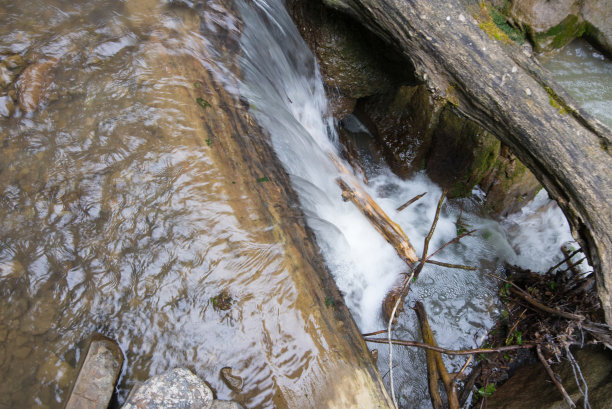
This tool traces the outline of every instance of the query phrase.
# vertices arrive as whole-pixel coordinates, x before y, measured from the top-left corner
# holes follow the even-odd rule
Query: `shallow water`
[[[214,162],[213,151],[222,142],[214,140],[215,123],[200,120],[204,112],[216,115],[222,107],[196,103],[195,94],[208,99],[206,86],[200,83],[197,70],[215,72],[220,82],[233,89],[227,65],[220,66],[238,32],[234,15],[212,0],[198,14],[186,8],[169,8],[167,2],[143,1],[46,1],[4,2],[0,11],[0,54],[19,53],[31,62],[52,61],[39,107],[29,114],[18,110],[9,118],[0,118],[0,364],[0,408],[59,408],[72,381],[85,337],[97,330],[116,339],[127,356],[120,389],[120,401],[135,382],[177,366],[186,366],[208,381],[222,400],[234,396],[217,375],[222,367],[230,366],[246,380],[240,399],[247,407],[283,407],[278,388],[296,389],[303,373],[319,368],[320,334],[308,324],[309,317],[295,307],[296,287],[288,270],[296,268],[270,224],[258,218],[258,203],[247,193],[257,181],[230,175]],[[231,310],[216,309],[211,300],[225,289],[234,299]],[[226,48],[213,48],[214,38],[229,35]],[[195,74],[184,68],[194,66]]]
[[[543,55],[539,57],[544,66],[552,73],[555,80],[567,90],[585,110],[612,129],[612,62],[594,48],[584,40],[579,39],[566,46],[558,52],[550,55]]]

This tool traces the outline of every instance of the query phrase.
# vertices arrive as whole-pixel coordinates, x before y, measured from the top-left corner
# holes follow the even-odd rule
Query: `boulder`
[[[330,107],[335,118],[340,120],[351,114],[356,102],[360,98],[383,93],[392,89],[399,83],[406,82],[402,79],[405,75],[401,62],[393,58],[394,53],[390,51],[389,47],[355,22],[336,12],[325,9],[319,1],[295,1],[290,8],[298,29],[317,59],[330,102]]]
[[[132,392],[121,409],[167,409],[171,408],[182,409],[210,409],[213,405],[213,392],[198,377],[188,370],[184,368],[177,368],[153,377],[152,377],[139,386]]]
[[[609,56],[612,58],[612,0],[585,0],[582,9],[582,15],[587,24],[587,35],[592,42]]]
[[[546,0],[514,0],[507,2],[491,1],[492,5],[504,14],[512,24],[519,27],[528,37],[538,52],[561,48],[573,40],[584,35],[592,42],[609,55],[612,55],[612,0],[560,0],[553,2]]]
[[[114,341],[99,334],[95,334],[92,338],[80,367],[77,378],[69,395],[64,408],[67,409],[106,409],[110,401],[114,391],[115,385],[121,370],[123,362],[123,355],[118,345]]]

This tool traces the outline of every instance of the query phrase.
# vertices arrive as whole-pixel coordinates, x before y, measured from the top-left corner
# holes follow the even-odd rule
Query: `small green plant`
[[[207,146],[209,146],[209,148],[212,144],[212,140],[211,138],[207,138],[206,141]]]
[[[500,288],[499,293],[500,297],[506,297],[509,295],[510,291],[510,283],[504,283]],[[507,314],[507,311],[506,312]]]
[[[197,104],[204,109],[211,107],[210,103],[202,98],[201,97],[197,97],[196,100]]]
[[[258,178],[257,181],[259,183],[265,182],[269,182],[269,178],[267,177],[260,177],[262,178]]]
[[[507,320],[509,317],[509,312],[505,309],[500,312],[500,315],[503,320]]]
[[[548,283],[549,286],[552,291],[554,291],[556,289],[557,285],[557,283],[553,281],[552,281]]]
[[[506,346],[513,345],[511,344],[523,345],[522,335],[522,331],[515,331],[511,336],[507,338],[506,342]]]
[[[328,307],[335,307],[335,300],[331,297],[326,297],[325,300],[325,305]]]
[[[196,89],[199,89],[201,86],[199,82],[194,82],[194,84],[193,84]]]
[[[496,390],[496,388],[494,384],[486,384],[488,385],[482,387],[478,389],[478,394],[483,397],[490,397]]]

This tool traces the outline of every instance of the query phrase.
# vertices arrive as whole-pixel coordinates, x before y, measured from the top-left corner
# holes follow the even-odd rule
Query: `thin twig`
[[[576,320],[580,322],[585,321],[585,317],[581,315],[558,310],[547,306],[541,303],[531,296],[522,290],[518,290],[515,288],[510,288],[511,292],[519,296],[533,306],[540,310],[562,317],[571,320]]]
[[[548,363],[542,353],[540,345],[536,347],[537,354],[540,361],[541,362],[550,378],[557,388],[562,395],[566,402],[570,408],[575,409],[576,407],[574,403],[570,397],[561,383],[560,383],[555,374],[550,367]]]
[[[576,384],[580,392],[584,398],[584,409],[592,409],[588,400],[588,385],[584,378],[580,367],[578,363],[571,352],[569,347],[566,343],[565,347],[566,355],[571,365],[572,370],[574,375]],[[582,390],[581,383],[578,379],[578,374],[584,386],[584,390]]]
[[[586,257],[584,257],[582,258],[576,262],[571,264],[569,264],[569,266],[567,269],[563,270],[560,272],[561,274],[566,272],[570,270],[572,270],[573,273],[577,275],[579,273],[575,271],[575,267],[582,263],[585,259],[586,261]]]
[[[448,355],[460,355],[481,354],[503,352],[521,349],[530,349],[536,346],[535,344],[514,345],[495,348],[483,348],[463,350],[451,350],[435,346],[435,347],[425,343],[414,341],[392,339],[391,342],[396,345],[424,348],[425,349],[429,349]],[[364,341],[376,343],[388,343],[390,340],[383,338],[364,338]]]
[[[555,269],[559,267],[563,264],[567,262],[569,260],[575,255],[579,252],[583,250],[579,249],[577,250],[576,250],[570,254],[557,264],[550,268],[546,273],[547,274],[552,273]]]
[[[429,259],[451,244],[457,242],[464,237],[465,237],[472,234],[478,230],[476,229],[472,229],[474,230],[469,231],[458,236],[448,242],[441,247],[433,253],[427,257]]]
[[[394,383],[393,374],[392,357],[393,345],[391,337],[391,332],[393,320],[399,305],[402,301],[402,297],[404,293],[408,291],[411,281],[416,271],[412,270],[411,274],[406,277],[402,288],[396,301],[388,322],[388,326],[387,331],[388,337],[387,337],[389,348],[389,363],[390,385],[391,393],[393,402],[396,409],[398,408],[398,406],[394,391]]]
[[[530,295],[515,284],[515,283],[493,274],[487,274],[490,276],[497,279],[507,283],[511,285],[510,291],[522,298],[534,307],[546,312],[568,319],[572,320],[576,320],[580,322],[585,321],[585,317],[581,315],[569,313],[552,308],[545,305],[541,303],[535,299]]]
[[[417,195],[396,209],[396,211],[400,212],[401,211],[408,207],[410,205],[418,200],[427,194],[427,192],[424,192],[424,193]]]
[[[383,330],[381,330],[373,332],[361,334],[362,337],[366,337],[376,335],[377,335],[388,332],[387,331],[387,329]]]
[[[437,223],[439,219],[439,216],[444,199],[446,195],[446,190],[443,190],[438,203],[436,210],[435,216],[430,229],[424,241],[423,254],[420,262],[416,268],[414,274],[417,279],[422,270],[427,259],[428,251],[429,244],[435,230]]]
[[[444,267],[458,269],[473,271],[477,270],[477,267],[463,265],[446,263],[434,260],[430,260],[426,259],[425,262],[428,263]]]

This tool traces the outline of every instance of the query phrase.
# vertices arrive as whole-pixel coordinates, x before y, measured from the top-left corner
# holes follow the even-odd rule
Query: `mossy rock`
[[[316,1],[302,1],[292,11],[293,17],[306,41],[315,54],[322,73],[324,82],[331,94],[336,93],[348,98],[357,99],[387,92],[401,83],[414,82],[414,73],[391,47],[357,23],[345,15],[326,8]]]
[[[438,123],[432,137],[432,141],[426,167],[429,175],[435,182],[448,189],[450,197],[461,197],[470,195],[473,188],[492,167],[499,154],[500,142],[492,135],[475,123],[465,118],[458,116],[451,107],[447,106],[442,112]]]
[[[401,177],[407,177],[417,171],[422,169],[431,141],[432,133],[435,128],[442,105],[434,100],[424,85],[410,86],[406,85],[384,94],[360,100],[355,108],[355,114],[375,138],[379,149],[391,169]]]

